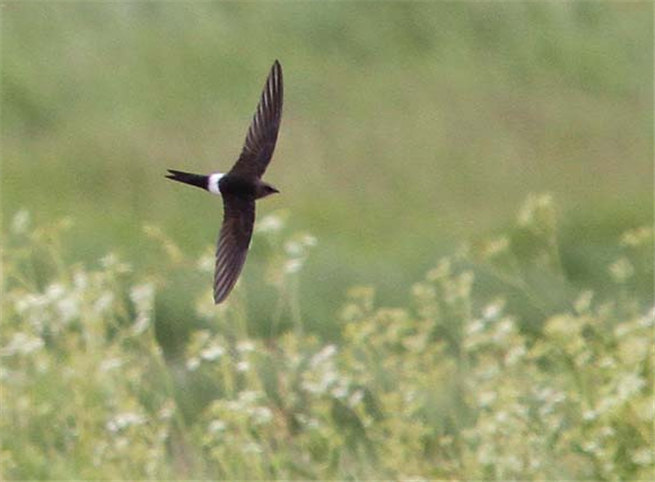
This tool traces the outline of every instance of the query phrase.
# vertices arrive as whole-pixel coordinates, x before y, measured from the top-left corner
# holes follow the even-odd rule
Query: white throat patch
[[[218,186],[219,180],[226,174],[218,172],[210,175],[208,181],[208,188],[209,192],[214,193],[212,194],[220,195],[219,184]]]

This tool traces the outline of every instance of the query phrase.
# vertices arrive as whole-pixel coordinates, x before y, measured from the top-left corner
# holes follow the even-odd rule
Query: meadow
[[[291,232],[279,217],[267,217],[258,224],[257,239],[275,247],[267,268],[281,300],[290,299],[293,327],[278,331],[280,311],[266,319],[268,335],[255,336],[249,328],[248,297],[239,292],[227,305],[214,306],[210,286],[195,295],[193,309],[180,320],[197,326],[178,352],[162,350],[162,325],[155,301],[170,273],[211,273],[211,254],[189,260],[175,243],[158,231],[154,241],[167,267],[156,277],[145,275],[114,254],[103,257],[98,268],[62,264],[61,245],[69,222],[32,227],[28,212],[17,213],[3,251],[5,278],[0,355],[2,359],[2,479],[342,479],[647,480],[654,476],[653,378],[655,307],[635,293],[636,279],[653,264],[654,229],[643,227],[626,232],[616,243],[621,254],[604,272],[615,289],[613,297],[601,297],[592,287],[566,297],[567,308],[541,319],[538,329],[509,309],[506,288],[479,293],[480,278],[495,277],[540,311],[549,303],[530,276],[566,281],[557,247],[556,218],[550,196],[532,196],[520,211],[516,232],[459,248],[410,286],[411,302],[405,307],[389,307],[369,285],[350,288],[347,300],[332,323],[341,335],[338,343],[326,342],[305,330],[297,300],[298,279],[317,240]]]
[[[653,479],[653,451],[653,5],[649,2],[572,2],[183,2],[4,2],[1,9],[2,287],[0,345],[0,479],[298,479]],[[282,192],[259,203],[257,228],[243,277],[226,304],[214,307],[210,292],[213,248],[221,217],[218,199],[163,179],[167,167],[200,172],[229,169],[239,151],[268,69],[277,57],[285,70],[285,107],[279,141],[266,178]]]

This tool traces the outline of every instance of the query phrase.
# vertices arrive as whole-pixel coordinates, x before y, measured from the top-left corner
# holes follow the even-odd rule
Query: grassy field
[[[652,331],[653,107],[653,5],[648,2],[322,2],[3,2],[1,49],[3,320],[0,348],[3,391],[1,478],[564,478],[652,478],[652,454],[652,346],[643,342]],[[268,69],[277,57],[285,70],[285,107],[278,147],[265,178],[282,192],[258,204],[259,223],[241,281],[225,307],[210,304],[211,259],[221,217],[219,200],[164,180],[166,167],[199,172],[228,169],[238,154]]]
[[[315,240],[291,232],[279,219],[265,218],[258,228],[259,238],[278,246],[266,266],[281,300],[290,299],[293,324],[289,330],[279,331],[280,310],[266,319],[267,335],[253,335],[243,290],[217,310],[208,287],[195,294],[195,306],[178,319],[196,327],[178,351],[162,348],[162,316],[155,303],[167,278],[206,274],[212,269],[211,254],[187,260],[172,241],[157,233],[164,269],[154,278],[115,256],[105,256],[97,269],[63,263],[60,248],[64,223],[33,227],[25,211],[15,217],[4,248],[5,287],[0,352],[2,359],[2,479],[389,479],[650,480],[655,472],[653,421],[653,376],[655,308],[635,290],[642,275],[652,276],[653,228],[629,230],[615,243],[621,254],[606,270],[607,282],[614,286],[614,295],[605,298],[592,288],[563,296],[564,309],[528,320],[511,311],[509,300],[516,297],[543,313],[552,302],[536,280],[547,279],[564,294],[568,283],[561,264],[552,198],[534,195],[523,206],[515,232],[463,247],[438,263],[411,287],[411,301],[405,308],[388,307],[370,286],[353,287],[332,326],[342,336],[334,344],[306,332],[297,298],[298,279]],[[485,276],[499,280],[495,289],[480,293]]]

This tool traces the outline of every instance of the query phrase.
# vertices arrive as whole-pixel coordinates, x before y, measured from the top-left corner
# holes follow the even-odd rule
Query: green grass
[[[310,235],[293,233],[281,218],[268,217],[259,224],[255,239],[268,246],[267,282],[279,303],[253,325],[249,295],[241,283],[227,304],[214,307],[208,283],[197,283],[213,269],[211,249],[199,258],[189,258],[157,228],[147,230],[164,263],[158,272],[144,273],[114,255],[105,256],[96,267],[63,263],[67,223],[32,227],[26,211],[14,218],[3,245],[4,293],[2,298],[3,328],[0,337],[2,412],[2,479],[384,479],[646,480],[654,477],[653,376],[655,310],[652,297],[639,295],[642,277],[652,281],[654,233],[651,227],[634,228],[616,240],[617,258],[601,270],[614,292],[604,297],[592,285],[583,290],[572,289],[562,264],[555,212],[550,196],[531,196],[521,210],[516,228],[493,238],[465,244],[406,289],[411,300],[405,307],[389,307],[371,286],[352,287],[331,327],[339,334],[333,343],[310,334],[299,308],[299,281],[317,243]],[[170,322],[171,309],[163,309],[170,289],[185,285],[191,303]],[[168,347],[169,327],[184,325],[189,336]],[[512,307],[531,306],[533,316],[521,316]]]
[[[198,252],[216,237],[221,210],[216,200],[171,184],[162,177],[168,167],[203,172],[229,168],[238,153],[272,59],[280,58],[285,71],[285,110],[278,148],[266,178],[283,192],[259,205],[260,214],[289,209],[295,229],[312,231],[322,243],[307,267],[302,308],[322,334],[351,284],[375,282],[390,305],[407,303],[402,287],[416,279],[461,239],[499,229],[528,192],[552,191],[573,225],[561,226],[571,246],[584,245],[588,256],[564,253],[565,260],[575,256],[573,279],[590,282],[596,256],[604,257],[621,231],[652,219],[652,5],[648,3],[420,2],[265,2],[93,2],[8,2],[2,12],[2,202],[7,218],[23,207],[41,221],[71,215],[76,223],[70,259],[90,262],[111,249],[144,263],[156,263],[140,230],[145,222],[161,226],[188,252]],[[264,258],[255,251],[246,268],[246,278],[259,279]],[[600,222],[583,231],[577,225],[591,219]]]
[[[643,344],[652,328],[653,286],[652,234],[653,204],[653,5],[640,2],[9,2],[1,7],[2,279],[2,446],[0,478],[446,478],[651,479],[652,447],[652,346]],[[277,150],[265,178],[282,192],[258,204],[258,219],[280,219],[282,227],[257,232],[240,284],[224,307],[211,304],[209,266],[221,217],[219,200],[164,180],[166,167],[202,172],[228,169],[238,154],[268,69],[278,57],[285,74],[285,109]],[[530,197],[517,225],[515,208],[534,191],[553,195]],[[291,255],[301,257],[301,271],[288,270]]]

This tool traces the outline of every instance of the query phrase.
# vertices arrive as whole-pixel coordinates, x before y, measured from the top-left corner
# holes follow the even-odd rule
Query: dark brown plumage
[[[241,154],[229,174],[260,178],[264,173],[270,161],[276,142],[281,119],[283,99],[283,86],[282,69],[277,59],[273,65],[266,82],[255,114],[250,125]]]
[[[264,173],[271,159],[276,143],[281,119],[283,98],[283,82],[281,65],[275,60],[266,82],[255,114],[248,131],[242,152],[231,170],[226,174],[216,173],[206,176],[170,170],[167,177],[173,180],[197,186],[223,197],[224,215],[216,250],[214,281],[214,302],[219,304],[228,296],[237,280],[244,264],[252,235],[255,217],[255,200],[279,192],[276,188],[262,181],[261,177]]]
[[[227,193],[223,195],[224,207],[224,216],[216,251],[214,278],[214,300],[217,304],[223,301],[231,291],[238,278],[244,264],[252,235],[255,216],[255,199],[250,199]]]

